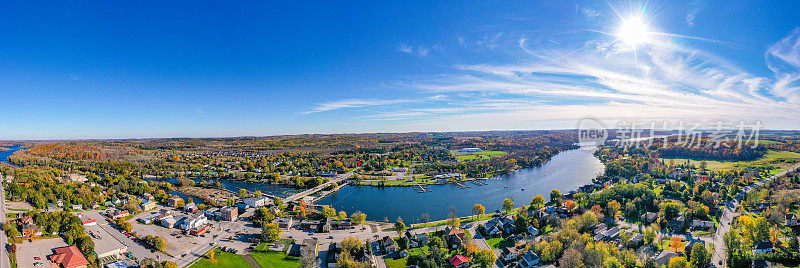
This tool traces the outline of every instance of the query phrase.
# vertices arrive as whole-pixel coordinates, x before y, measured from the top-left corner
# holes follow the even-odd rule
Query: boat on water
[[[521,188],[521,191],[524,191],[525,189],[526,188]]]

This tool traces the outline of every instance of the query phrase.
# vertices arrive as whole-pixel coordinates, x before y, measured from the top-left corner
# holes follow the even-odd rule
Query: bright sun
[[[617,37],[629,45],[634,47],[639,45],[648,41],[650,34],[648,30],[648,27],[641,18],[637,17],[633,17],[625,20],[623,20],[622,24],[617,33]]]

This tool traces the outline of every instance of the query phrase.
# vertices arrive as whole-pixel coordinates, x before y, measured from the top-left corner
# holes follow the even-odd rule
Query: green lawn
[[[214,260],[210,260],[203,257],[197,262],[190,267],[195,268],[205,268],[228,267],[249,268],[250,266],[243,258],[241,255],[234,254],[226,252],[222,252],[218,249],[215,248],[216,252]]]
[[[770,151],[763,157],[757,160],[749,161],[724,161],[706,160],[709,170],[714,171],[729,169],[740,166],[751,164],[761,164],[765,163],[781,158],[787,158],[800,159],[800,153],[791,152],[787,151]],[[700,162],[704,159],[671,158],[663,158],[667,164],[670,159],[674,160],[674,164],[683,164],[688,160],[689,162],[697,167],[698,167]]]
[[[506,155],[507,153],[508,152],[498,151],[481,151],[483,152],[478,152],[475,154],[482,155],[493,156],[502,155]]]
[[[290,256],[284,253],[280,252],[263,252],[265,253],[258,252],[254,252],[250,254],[262,267],[277,267],[294,268],[299,267],[299,258]]]
[[[486,240],[487,243],[491,248],[500,249],[507,247],[513,246],[514,244],[512,240],[510,240],[502,238],[491,238]]]
[[[457,155],[457,159],[461,161],[467,160],[486,159],[490,159],[490,157],[495,156],[504,155],[508,153],[501,151],[480,151],[482,152],[477,152],[473,154],[471,154]]]
[[[389,268],[404,268],[406,267],[407,257],[402,258],[397,259],[389,258],[385,259],[386,266]]]

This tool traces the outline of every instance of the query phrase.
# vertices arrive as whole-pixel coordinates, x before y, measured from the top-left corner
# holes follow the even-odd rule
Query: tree
[[[654,224],[647,228],[644,233],[644,238],[646,245],[652,245],[655,240],[657,236],[657,230],[655,222]]]
[[[485,207],[480,204],[474,204],[472,211],[473,211],[474,215],[483,215],[485,212]]]
[[[121,226],[123,230],[125,230],[127,232],[131,232],[132,230],[132,224],[129,222],[123,222]]]
[[[357,211],[350,216],[352,223],[356,225],[360,225],[366,218],[366,214],[363,213],[359,211]]]
[[[280,238],[280,235],[282,231],[276,223],[266,223],[262,229],[262,240],[263,240],[267,242],[271,242],[275,241]]]
[[[398,236],[402,236],[404,229],[405,231],[406,226],[402,220],[403,219],[397,219],[399,220],[394,223],[395,230],[398,234]]]
[[[247,196],[247,192],[248,193],[246,189],[239,189],[238,196],[239,198],[243,198]]]
[[[426,224],[430,219],[430,215],[426,212],[422,214],[420,220],[423,224],[423,225],[427,225]]]
[[[689,266],[685,258],[683,257],[674,257],[672,258],[671,258],[668,265],[666,266],[669,268],[688,268]]]
[[[512,199],[510,198],[506,198],[503,203],[502,205],[503,209],[507,212],[513,208],[514,208],[514,203]]]
[[[216,248],[213,248],[206,253],[206,258],[210,260],[214,260]]]
[[[621,208],[621,204],[615,200],[611,200],[613,201],[608,202],[606,209],[606,214],[608,217],[612,217],[614,218],[618,217],[619,212]]]
[[[283,200],[280,198],[276,197],[273,199],[273,203],[278,207],[282,207],[283,205]]]
[[[431,249],[436,248],[440,249],[445,248],[445,244],[443,240],[439,237],[437,236],[435,236],[431,238],[429,242],[429,245]]]
[[[544,205],[544,201],[545,201],[542,195],[538,195],[534,197],[533,197],[530,204],[534,209],[539,209],[543,207]]]
[[[254,196],[256,197],[260,197],[264,194],[259,190],[258,190],[254,192]]]
[[[461,224],[461,222],[459,218],[458,217],[455,217],[448,219],[447,224],[449,227],[454,228],[459,228]]]
[[[233,207],[235,204],[235,200],[232,198],[228,198],[226,201],[226,206],[231,207]]]
[[[177,264],[173,263],[175,262],[167,261],[165,261],[161,263],[161,267],[164,268],[178,268]]]
[[[496,260],[496,258],[494,254],[491,250],[485,249],[479,250],[481,251],[476,252],[474,256],[473,255],[473,260],[480,265],[480,267],[484,268],[491,267],[491,266]]]
[[[347,252],[351,254],[353,254],[360,251],[363,245],[363,244],[357,237],[351,236],[341,242],[341,245],[343,252]]]
[[[708,258],[708,254],[706,250],[705,245],[702,243],[695,243],[692,248],[691,251],[690,258],[691,256],[691,262],[693,267],[706,267],[709,261]]]
[[[340,222],[344,220],[347,218],[347,213],[344,211],[339,211],[337,217],[338,223],[342,223]]]
[[[670,248],[670,250],[674,252],[678,252],[683,246],[683,243],[680,237],[674,236],[676,237],[672,237],[669,244]]]
[[[322,216],[325,218],[332,218],[336,216],[336,210],[333,208],[329,206],[324,206],[322,210]]]
[[[561,204],[562,195],[561,195],[559,190],[555,189],[553,189],[550,194],[550,197],[551,203],[552,201],[555,206],[560,206]]]
[[[582,255],[579,251],[574,248],[569,248],[569,249],[565,251],[562,257],[559,262],[561,265],[561,267],[569,268],[580,267],[584,267],[584,265],[582,259]]]

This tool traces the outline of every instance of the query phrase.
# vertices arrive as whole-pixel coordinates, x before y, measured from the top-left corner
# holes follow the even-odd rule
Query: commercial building
[[[270,199],[269,198],[265,196],[260,196],[262,197],[253,197],[244,199],[244,203],[250,207],[252,207],[256,208],[266,206],[271,204],[272,203]]]
[[[229,221],[233,221],[237,220],[238,216],[238,208],[234,207],[224,207],[219,210],[219,217],[225,220]]]
[[[97,225],[85,226],[85,233],[91,238],[95,245],[94,250],[101,262],[101,263],[115,260],[123,257],[128,248],[115,238],[107,231],[103,228]]]
[[[190,216],[186,219],[183,222],[180,227],[181,229],[189,231],[190,230],[202,228],[204,226],[208,223],[207,219],[203,213],[199,213]]]
[[[89,262],[76,246],[71,246],[67,247],[57,248],[53,249],[54,254],[47,257],[49,260],[58,267],[69,268],[84,268],[88,266]]]
[[[147,211],[152,210],[156,208],[156,202],[147,200],[149,201],[142,202],[141,206],[144,211]]]

